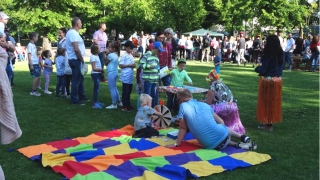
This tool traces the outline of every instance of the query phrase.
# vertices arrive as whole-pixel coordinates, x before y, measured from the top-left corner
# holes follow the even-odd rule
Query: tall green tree
[[[15,10],[7,12],[11,15],[11,20],[14,24],[19,25],[21,34],[26,34],[30,32],[35,31],[39,33],[43,38],[44,42],[47,42],[48,40],[55,41],[57,40],[57,32],[58,28],[64,27],[68,28],[71,27],[71,20],[73,16],[79,15],[83,15],[87,17],[94,17],[97,13],[91,1],[87,0],[82,1],[74,0],[70,0],[66,1],[62,0],[49,0],[43,1],[39,0],[29,1],[21,0],[17,0],[13,2]],[[44,45],[44,48],[47,49],[47,45]]]

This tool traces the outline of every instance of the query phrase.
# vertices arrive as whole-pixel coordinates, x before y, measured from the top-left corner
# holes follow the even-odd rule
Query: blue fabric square
[[[183,140],[186,140],[184,141],[188,140],[195,139],[195,138],[189,131],[189,134],[188,132]]]
[[[99,142],[93,143],[93,148],[97,149],[101,148],[101,149],[110,147],[115,146],[120,144],[120,142],[114,140],[108,139],[100,141]]]
[[[77,152],[70,153],[70,156],[73,156],[76,160],[78,162],[85,161],[93,158],[100,155],[105,155],[105,153],[102,149],[99,149],[95,150],[89,150]]]
[[[159,175],[169,179],[172,180],[183,180],[189,178],[198,178],[197,176],[193,174],[187,169],[186,169],[183,167],[172,165],[166,165],[162,167],[156,167],[155,171],[154,172]]]
[[[141,166],[135,166],[132,162],[128,161],[126,161],[118,166],[110,165],[108,169],[103,172],[105,172],[111,175],[122,180],[127,180],[134,177],[138,176],[142,176],[145,170],[147,170],[147,169]]]
[[[207,161],[213,165],[220,166],[222,166],[225,170],[229,170],[231,171],[236,168],[242,167],[247,167],[252,166],[252,165],[241,160],[238,160],[233,158],[229,156],[224,156],[219,158],[211,160],[209,160]]]
[[[165,156],[165,159],[169,162],[170,162],[171,165],[182,165],[187,163],[191,161],[203,161],[194,153],[183,153],[185,154],[181,154],[169,156]]]
[[[159,145],[153,142],[146,140],[143,138],[142,137],[139,141],[133,140],[132,140],[128,143],[131,149],[138,149],[140,151],[152,149],[159,146]]]

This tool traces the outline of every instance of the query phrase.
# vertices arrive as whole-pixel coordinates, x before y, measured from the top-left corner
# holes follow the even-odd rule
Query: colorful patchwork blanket
[[[134,131],[133,127],[129,125],[117,130],[98,132],[85,137],[80,137],[72,139],[68,139],[30,146],[19,149],[18,151],[32,160],[40,160],[44,167],[50,166],[56,173],[61,173],[67,178],[73,180],[93,180],[102,179],[115,180],[122,179],[139,180],[174,179],[176,180],[190,178],[196,178],[222,172],[228,170],[230,171],[236,168],[242,167],[247,167],[265,162],[272,158],[268,155],[245,150],[228,147],[222,151],[210,150],[202,149],[200,145],[191,134],[187,134],[183,142],[179,147],[169,148],[163,147],[168,144],[173,144],[175,140],[168,138],[166,134],[176,130],[172,128],[159,130],[162,136],[150,138],[132,138]]]

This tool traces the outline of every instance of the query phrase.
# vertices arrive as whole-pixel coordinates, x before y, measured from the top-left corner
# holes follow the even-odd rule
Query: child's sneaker
[[[44,91],[45,94],[49,94],[49,95],[53,93],[47,90]]]
[[[251,142],[251,138],[245,135],[241,135],[241,140],[244,144],[245,143]]]
[[[123,107],[122,101],[121,103],[120,101],[117,105],[117,106],[122,107]]]
[[[257,148],[257,144],[252,141],[251,141],[247,143],[244,143],[240,142],[236,144],[236,147],[239,148],[247,150],[256,150]]]
[[[98,109],[102,109],[102,105],[101,107],[99,103],[94,103],[92,107],[93,108]]]
[[[96,102],[102,107],[106,105],[105,104],[100,102]]]
[[[106,109],[117,109],[117,105],[115,105],[111,104],[111,105],[106,107]]]
[[[35,96],[41,96],[41,94],[40,93],[36,91],[32,91],[31,93],[30,91],[30,95]]]

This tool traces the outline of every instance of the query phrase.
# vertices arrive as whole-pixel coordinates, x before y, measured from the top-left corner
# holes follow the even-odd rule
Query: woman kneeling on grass
[[[262,65],[255,68],[255,71],[260,75],[259,82],[258,98],[257,113],[257,121],[262,124],[257,127],[260,129],[273,130],[273,124],[277,123],[282,121],[282,81],[281,77],[283,69],[282,67],[283,63],[282,55],[283,51],[280,44],[279,38],[275,35],[269,35],[263,52],[264,54],[261,59]]]
[[[214,69],[207,75],[206,79],[209,83],[210,87],[208,93],[207,91],[206,99],[202,101],[210,105],[214,111],[224,122],[226,126],[230,128],[236,132],[241,134],[245,134],[245,129],[241,122],[239,114],[237,105],[232,93],[228,87],[219,79],[220,75]]]

